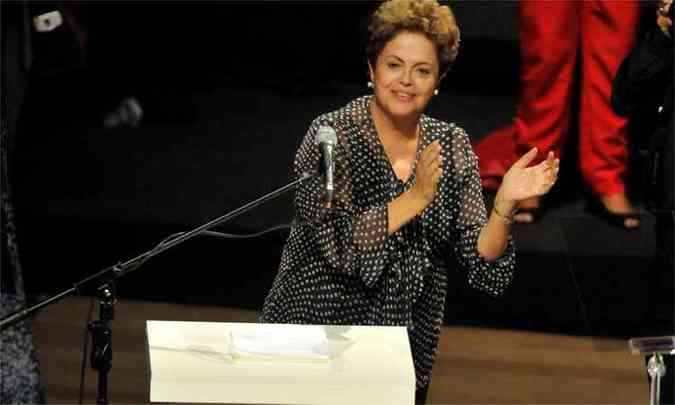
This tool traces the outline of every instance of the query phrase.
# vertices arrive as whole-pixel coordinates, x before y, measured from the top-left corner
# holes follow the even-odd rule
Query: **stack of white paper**
[[[278,325],[274,328],[233,328],[231,332],[232,355],[236,357],[258,357],[274,359],[274,358],[327,361],[330,357],[331,352],[325,330],[320,326],[309,326],[301,328],[285,325]]]

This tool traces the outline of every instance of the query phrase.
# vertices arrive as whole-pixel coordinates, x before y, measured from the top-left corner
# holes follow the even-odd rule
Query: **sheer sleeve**
[[[469,284],[474,288],[484,291],[494,296],[502,295],[513,279],[515,263],[515,248],[511,235],[506,249],[502,256],[493,261],[488,261],[480,256],[478,249],[478,237],[487,220],[487,214],[482,192],[479,175],[477,158],[471,147],[468,137],[463,130],[456,128],[452,138],[451,156],[455,171],[455,180],[459,184],[457,197],[455,201],[454,214],[455,222],[452,236],[455,256],[461,268],[467,272]]]
[[[338,137],[335,158],[335,195],[332,209],[326,209],[323,197],[323,180],[318,176],[304,183],[297,191],[295,201],[297,222],[311,229],[306,229],[311,236],[318,255],[326,262],[329,270],[341,272],[357,276],[369,287],[374,285],[385,267],[387,259],[388,227],[388,207],[386,202],[369,206],[359,206],[356,202],[354,181],[359,181],[363,174],[356,171],[368,171],[367,162],[354,167],[352,163],[357,160],[352,157],[346,133],[340,126],[319,117],[311,125],[297,153],[295,160],[295,171],[297,176],[307,173],[315,173],[319,167],[320,151],[314,143],[315,134],[320,125],[330,125],[336,130]]]

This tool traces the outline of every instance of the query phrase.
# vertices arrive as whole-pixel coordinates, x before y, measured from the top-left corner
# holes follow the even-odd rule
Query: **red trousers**
[[[511,125],[488,135],[476,145],[476,152],[480,159],[480,171],[484,186],[493,187],[512,163],[532,147],[538,147],[540,161],[551,149],[559,157],[570,126],[571,106],[575,69],[578,59],[580,63],[579,104],[579,159],[583,178],[597,195],[625,193],[623,178],[627,168],[628,150],[626,129],[627,121],[613,113],[610,103],[612,81],[620,64],[632,47],[639,16],[639,2],[635,0],[554,0],[520,0],[521,88],[516,117]]]

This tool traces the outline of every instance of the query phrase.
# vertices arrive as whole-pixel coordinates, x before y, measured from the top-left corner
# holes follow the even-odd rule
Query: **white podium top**
[[[282,404],[404,404],[414,404],[415,378],[406,327],[331,326],[239,323],[147,321],[151,402],[191,403]]]

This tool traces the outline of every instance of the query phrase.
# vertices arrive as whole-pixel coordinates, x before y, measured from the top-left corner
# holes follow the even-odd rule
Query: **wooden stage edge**
[[[516,331],[458,327],[444,327],[442,333],[427,404],[635,404],[648,402],[648,387],[642,357],[629,354],[626,340],[561,335]],[[109,378],[109,399],[111,404],[147,403],[148,374],[145,351],[145,320],[235,322],[256,322],[257,312],[218,307],[121,300],[117,304],[113,332],[113,363]],[[86,321],[91,302],[89,297],[69,297],[43,309],[34,316],[32,325],[39,355],[42,379],[48,404],[73,404],[78,402],[80,366]],[[95,403],[97,373],[88,366],[88,352],[84,402]],[[98,318],[98,307],[93,315]]]

